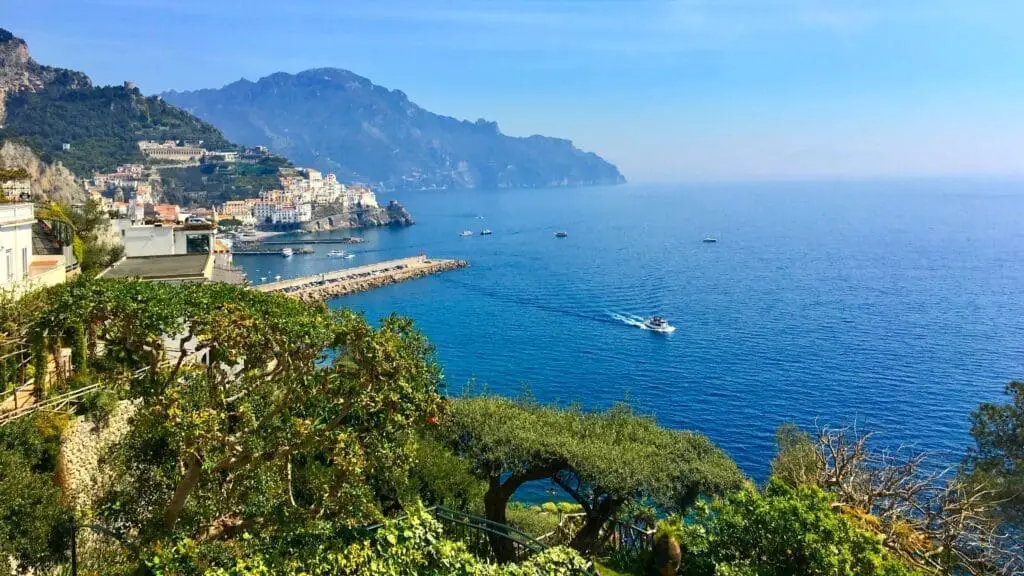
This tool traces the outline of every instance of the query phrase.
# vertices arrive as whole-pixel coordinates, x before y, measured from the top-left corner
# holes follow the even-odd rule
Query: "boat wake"
[[[649,331],[654,331],[645,324],[645,318],[630,314],[621,314],[613,312],[609,312],[609,317],[626,325],[635,327]],[[670,333],[675,331],[675,327],[670,326],[662,330],[663,332]]]

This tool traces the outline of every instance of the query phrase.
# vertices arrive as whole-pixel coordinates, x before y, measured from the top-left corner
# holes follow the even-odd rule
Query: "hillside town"
[[[211,151],[202,147],[202,142],[138,141],[143,163],[122,164],[109,172],[97,172],[80,182],[93,206],[108,217],[110,224],[95,233],[94,243],[106,247],[121,258],[98,273],[112,277],[126,276],[162,280],[245,282],[244,274],[232,265],[232,239],[250,240],[260,234],[295,230],[318,217],[346,217],[380,209],[374,192],[364,185],[340,183],[334,174],[296,167],[280,171],[276,187],[260,190],[256,197],[227,200],[219,204],[179,204],[162,200],[162,171],[206,164],[254,164],[271,156],[264,146],[236,151]],[[10,169],[0,179],[0,247],[0,290],[16,296],[40,287],[59,284],[79,274],[82,254],[77,256],[70,239],[80,231],[72,225],[74,213],[87,209],[81,201],[60,209],[40,209],[29,173]]]
[[[198,145],[179,145],[175,142],[140,141],[137,146],[147,159],[162,163],[152,165],[126,164],[109,173],[95,173],[85,184],[90,196],[104,207],[114,218],[127,219],[133,222],[183,222],[189,218],[201,218],[213,223],[224,221],[239,226],[252,228],[268,226],[283,229],[311,221],[317,212],[350,213],[379,206],[374,192],[363,185],[341,183],[333,173],[322,174],[319,170],[298,168],[279,178],[280,188],[260,191],[258,197],[224,201],[220,205],[183,207],[178,204],[159,202],[154,191],[154,183],[159,186],[161,168],[197,165],[208,157],[225,163],[253,162],[266,155],[266,149],[261,147],[240,153],[232,151],[208,151]]]

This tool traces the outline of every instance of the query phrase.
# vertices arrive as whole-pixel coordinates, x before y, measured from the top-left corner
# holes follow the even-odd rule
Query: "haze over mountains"
[[[434,114],[414,104],[402,91],[386,89],[349,71],[324,67],[294,74],[276,73],[254,82],[243,79],[219,89],[163,93],[163,98],[219,128],[230,140],[246,145],[268,145],[273,152],[284,155],[297,164],[335,172],[342,180],[361,181],[388,189],[461,188],[526,188],[619,184],[626,181],[616,167],[595,154],[579,150],[568,140],[539,136],[521,138],[502,135],[496,123],[483,120],[472,122]]]

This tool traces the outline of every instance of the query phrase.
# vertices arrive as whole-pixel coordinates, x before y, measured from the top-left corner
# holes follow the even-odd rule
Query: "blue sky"
[[[496,120],[507,135],[541,134],[565,137],[614,161],[633,181],[675,181],[959,175],[1024,176],[1024,0],[343,0],[1,0],[0,25],[25,38],[38,62],[84,70],[98,83],[136,82],[145,93],[219,86],[235,80],[322,66],[347,68],[387,87],[401,89],[426,109],[462,118]]]

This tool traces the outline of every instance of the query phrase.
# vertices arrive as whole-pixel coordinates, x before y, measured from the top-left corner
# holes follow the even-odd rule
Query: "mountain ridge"
[[[342,178],[368,183],[385,189],[450,188],[525,188],[619,184],[626,181],[617,168],[597,155],[576,148],[570,140],[537,135],[515,137],[502,134],[497,123],[481,119],[476,122],[435,114],[414,103],[403,91],[376,85],[369,79],[341,68],[315,68],[296,73],[276,72],[254,81],[243,78],[219,88],[163,92],[161,97],[218,127],[229,139],[247,145],[268,145],[272,151],[289,157],[297,163],[335,172]]]

